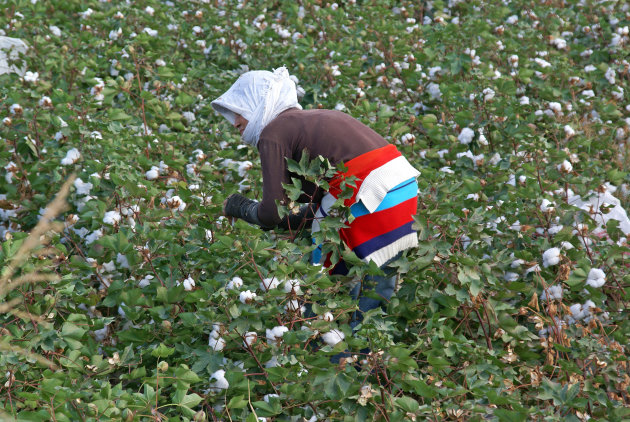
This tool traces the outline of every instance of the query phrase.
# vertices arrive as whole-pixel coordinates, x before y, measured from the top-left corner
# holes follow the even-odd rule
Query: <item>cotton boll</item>
[[[273,398],[277,398],[280,396],[277,394],[273,394],[273,393],[271,394],[267,394],[263,396],[263,401],[269,403],[270,399]]]
[[[53,106],[52,100],[47,96],[43,96],[40,100],[38,104],[42,107],[45,108],[52,108]]]
[[[506,272],[504,275],[504,279],[508,282],[512,282],[518,280],[519,276],[517,273],[511,272]]]
[[[323,319],[325,321],[330,322],[334,321],[334,317],[332,313],[331,312],[327,312],[319,318]]]
[[[558,223],[560,222],[559,217],[556,217],[552,223],[550,225],[548,232],[550,235],[554,235],[558,233],[562,230],[564,226]]]
[[[567,138],[571,138],[571,137],[575,136],[576,133],[574,129],[569,125],[565,125],[564,128],[565,133]]]
[[[53,25],[49,26],[49,29],[54,36],[59,37],[60,37],[62,33],[59,27],[55,26],[56,25]]]
[[[581,320],[585,316],[583,311],[582,310],[582,305],[580,304],[575,304],[571,305],[569,309],[570,309],[572,316],[575,320]]]
[[[76,189],[77,196],[78,195],[88,195],[93,187],[92,183],[87,182],[83,182],[81,178],[76,178],[73,184]]]
[[[591,300],[587,300],[582,306],[582,311],[585,317],[591,315],[591,309],[596,307],[595,303]]]
[[[298,295],[302,294],[302,292],[300,286],[300,280],[294,279],[290,280],[287,280],[284,285],[284,291],[285,293],[289,293],[293,292]]]
[[[244,304],[252,303],[256,297],[256,293],[252,292],[249,290],[242,292],[239,295],[239,300]]]
[[[558,49],[561,50],[565,50],[567,47],[567,41],[561,38],[554,38],[549,42]]]
[[[442,96],[442,93],[441,93],[439,84],[431,82],[427,86],[427,91],[432,98],[432,99],[437,100],[441,100]]]
[[[218,370],[211,375],[210,380],[216,380],[210,384],[210,391],[215,392],[215,393],[229,388],[229,383],[225,377],[225,370],[220,369],[222,370]]]
[[[464,128],[460,133],[458,136],[458,139],[461,144],[470,144],[474,136],[474,132],[472,129],[468,128]]]
[[[114,211],[110,211],[106,212],[104,216],[103,221],[104,224],[113,225],[117,225],[119,224],[121,220],[121,216],[119,212],[115,210]]]
[[[116,271],[116,267],[113,261],[114,260],[112,260],[108,262],[104,262],[102,265],[102,269],[104,273],[111,273],[115,271]]]
[[[560,172],[566,173],[570,173],[573,169],[572,165],[569,161],[565,160],[558,166],[557,167]]]
[[[601,287],[605,284],[606,280],[605,273],[600,269],[593,268],[590,271],[587,278],[586,284],[592,287],[597,288]]]
[[[264,364],[265,366],[265,368],[271,368],[276,367],[280,365],[278,361],[277,356],[272,356],[272,358]]]
[[[267,291],[278,287],[281,281],[274,277],[271,278],[267,278],[263,279],[260,283],[260,288],[265,291]]]
[[[244,161],[239,163],[238,169],[238,173],[240,177],[244,177],[248,171],[249,170],[253,167],[253,163],[250,161]]]
[[[138,287],[143,288],[151,284],[151,280],[155,279],[153,275],[146,275],[145,277],[138,282]]]
[[[226,344],[226,342],[222,337],[221,338],[217,332],[214,331],[210,333],[209,340],[209,346],[215,351],[219,351],[223,350]]]
[[[408,144],[413,143],[416,137],[412,134],[411,133],[407,133],[403,135],[400,140],[402,144]]]
[[[546,250],[543,254],[543,266],[546,267],[557,265],[560,261],[560,249],[556,247]]]
[[[623,100],[624,96],[624,90],[622,87],[616,86],[612,89],[611,94],[614,99],[619,101]]]
[[[145,174],[145,178],[148,180],[153,180],[157,179],[159,175],[159,171],[158,167],[154,166],[152,166],[150,170],[148,170]]]
[[[541,203],[540,208],[542,212],[549,213],[553,212],[555,208],[555,204],[547,199],[545,198],[544,198]]]
[[[616,73],[614,69],[609,67],[605,73],[605,75],[604,76],[611,85],[614,85],[616,81],[615,79]]]
[[[337,344],[345,339],[345,334],[341,331],[337,329],[334,329],[326,333],[322,334],[322,340],[328,345],[332,347],[333,347]]]
[[[183,284],[186,291],[191,291],[195,285],[195,281],[190,277],[189,277],[184,280]]]
[[[562,107],[560,103],[556,102],[550,102],[548,106],[549,106],[549,109],[556,113],[561,113],[562,109]]]
[[[102,237],[103,234],[101,229],[99,229],[94,231],[90,234],[86,236],[85,237],[85,245],[89,245],[95,241]]]
[[[178,211],[183,211],[186,207],[186,203],[178,196],[173,196],[169,198],[165,201],[165,202],[170,209]]]
[[[61,164],[64,165],[71,165],[75,163],[80,159],[81,155],[79,151],[75,148],[73,148],[68,151],[67,152],[65,157],[61,160]]]
[[[197,165],[194,163],[190,163],[186,165],[186,173],[191,176],[195,176],[197,172]]]
[[[236,290],[240,289],[243,285],[243,281],[240,277],[236,276],[229,281],[226,287],[227,289],[232,290]]]
[[[138,205],[132,205],[130,206],[122,207],[121,211],[123,216],[131,216],[135,215],[139,213],[140,209]]]
[[[257,341],[258,337],[257,333],[255,332],[247,332],[244,336],[244,347],[251,346]]]
[[[148,27],[145,27],[143,30],[143,32],[147,33],[148,35],[152,37],[156,37],[158,35],[158,31],[156,30],[154,30]]]
[[[300,305],[298,300],[294,299],[291,299],[285,306],[285,311],[294,312],[298,312],[298,310],[300,314],[304,312],[305,311],[305,307],[301,306]]]
[[[21,105],[16,103],[14,103],[9,107],[9,111],[12,115],[16,115],[19,116],[23,113],[23,109]]]
[[[288,328],[284,326],[277,326],[272,329],[266,329],[266,337],[268,342],[272,343],[276,343],[280,341],[285,333],[288,332]]]
[[[96,341],[100,343],[104,341],[107,338],[108,334],[108,325],[106,325],[101,329],[95,330],[92,332],[94,337]]]
[[[559,285],[553,285],[555,286],[550,286],[545,290],[543,290],[541,297],[542,302],[548,300],[546,299],[553,300],[562,300],[563,292],[563,288]]]
[[[26,71],[23,77],[25,82],[33,83],[37,82],[37,81],[39,77],[39,73],[37,72]]]

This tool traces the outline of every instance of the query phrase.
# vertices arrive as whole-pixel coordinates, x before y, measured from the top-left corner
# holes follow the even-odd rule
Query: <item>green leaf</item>
[[[160,345],[154,349],[151,353],[152,356],[160,358],[164,358],[169,356],[173,354],[175,350],[175,348],[170,348],[165,345],[161,342]]]
[[[248,403],[248,402],[244,397],[243,395],[239,395],[231,398],[227,406],[230,409],[241,409],[247,407]]]
[[[185,395],[179,404],[186,407],[191,408],[192,408],[198,405],[204,399],[195,393],[194,393],[192,394]]]
[[[419,409],[419,404],[416,400],[412,398],[407,396],[403,396],[396,399],[395,400],[395,404],[406,412],[412,413],[416,413]]]

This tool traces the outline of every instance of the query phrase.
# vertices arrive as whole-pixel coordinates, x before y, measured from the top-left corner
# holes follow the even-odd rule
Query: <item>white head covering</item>
[[[249,121],[242,136],[244,142],[255,147],[257,146],[261,132],[269,123],[283,111],[290,108],[302,108],[298,102],[295,82],[291,80],[287,69],[283,66],[271,72],[267,71],[250,71],[242,74],[236,82],[222,95],[211,103],[212,107],[233,125],[237,113]]]

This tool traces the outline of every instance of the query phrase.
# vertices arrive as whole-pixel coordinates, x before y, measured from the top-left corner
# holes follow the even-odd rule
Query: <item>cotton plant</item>
[[[53,197],[59,179],[75,171],[80,175],[67,197],[71,209],[56,219],[64,222],[65,256],[59,255],[61,282],[50,284],[60,315],[108,320],[90,328],[80,343],[97,342],[97,350],[71,349],[83,359],[102,353],[104,365],[130,344],[128,338],[136,334],[152,347],[162,342],[174,350],[168,358],[169,370],[158,374],[158,388],[152,399],[167,418],[190,418],[201,409],[222,419],[243,420],[253,413],[249,406],[228,408],[226,403],[243,392],[244,374],[260,373],[281,365],[288,375],[279,401],[270,383],[251,389],[252,406],[261,415],[257,402],[274,406],[280,401],[284,417],[298,419],[339,417],[339,400],[371,416],[379,396],[349,372],[326,364],[326,356],[318,356],[318,371],[303,371],[315,344],[333,347],[343,340],[345,315],[337,294],[318,302],[319,289],[311,289],[301,262],[295,274],[284,275],[293,258],[281,256],[282,232],[254,233],[278,258],[254,254],[253,259],[267,281],[262,283],[248,262],[225,266],[241,253],[222,246],[227,237],[253,243],[249,231],[218,216],[221,201],[229,190],[260,189],[256,150],[240,146],[229,124],[216,124],[207,112],[209,91],[220,91],[224,78],[203,78],[202,59],[213,56],[216,69],[226,69],[230,78],[249,70],[226,62],[221,51],[246,60],[250,44],[273,59],[308,47],[315,61],[296,61],[304,107],[339,108],[358,117],[426,169],[419,185],[424,210],[453,208],[456,222],[432,213],[428,241],[450,242],[446,260],[440,252],[428,270],[410,271],[399,295],[419,280],[441,290],[444,283],[438,268],[455,258],[460,266],[501,264],[479,293],[486,298],[500,291],[508,315],[515,315],[530,299],[519,288],[537,292],[544,312],[557,310],[538,328],[519,320],[531,333],[546,337],[543,348],[526,340],[511,356],[531,348],[543,358],[523,358],[522,377],[502,375],[501,383],[519,386],[519,401],[534,419],[565,411],[548,400],[539,400],[540,380],[562,382],[545,357],[557,353],[555,331],[560,328],[566,351],[562,359],[592,361],[593,377],[602,376],[600,361],[608,361],[608,394],[618,390],[605,338],[593,322],[607,323],[602,304],[617,298],[617,289],[605,288],[607,281],[620,279],[624,268],[609,248],[627,246],[627,240],[598,220],[613,213],[610,200],[591,208],[582,186],[599,191],[597,175],[608,174],[620,188],[614,195],[625,208],[624,150],[630,135],[630,110],[623,52],[628,43],[625,3],[602,4],[600,22],[579,20],[585,6],[575,1],[552,16],[550,5],[540,3],[532,10],[510,1],[500,10],[453,0],[438,7],[428,2],[420,15],[417,5],[360,7],[351,2],[326,5],[307,2],[295,9],[262,13],[247,2],[214,2],[211,14],[202,1],[199,5],[169,1],[167,15],[156,2],[136,8],[103,4],[78,14],[83,41],[96,37],[103,48],[80,48],[72,52],[90,68],[77,68],[74,81],[60,96],[54,72],[55,54],[34,64],[32,52],[25,56],[30,73],[40,73],[35,81],[15,78],[17,84],[0,87],[8,102],[0,111],[0,124],[7,158],[0,171],[8,196],[0,199],[0,234],[4,243],[35,217],[44,197]],[[42,17],[41,0],[25,13],[8,18],[10,27],[39,34],[37,48],[56,50],[74,41],[69,21],[60,14],[52,25],[32,26]],[[120,294],[133,296],[136,289],[160,302],[166,293],[180,317],[156,325],[142,314],[131,322],[132,306],[121,305]],[[439,381],[443,370],[433,364],[426,376],[429,390],[443,389],[443,416],[471,418],[467,410],[480,392],[470,387],[470,397],[460,404],[461,416],[448,413],[455,388]],[[184,370],[183,364],[202,378],[177,406],[164,406],[178,400],[174,385],[160,377]],[[425,408],[385,390],[384,410],[392,419],[410,417],[400,406],[414,406],[410,413],[421,419],[429,414]],[[357,397],[325,397],[327,389],[314,380],[333,370]],[[423,340],[415,320],[408,320],[409,329],[394,337],[396,354]],[[483,355],[483,327],[472,317],[470,330],[457,331],[477,349],[465,358]],[[387,378],[396,386],[402,373],[417,377],[416,370],[388,356]],[[584,208],[572,211],[592,217],[582,227],[568,220],[574,191],[583,195]],[[292,394],[295,379],[312,388],[307,392],[316,410],[304,409]],[[393,18],[378,27],[378,37],[393,40],[383,45],[373,33],[371,11],[384,11]],[[32,192],[33,217],[25,210],[3,208],[20,202],[16,192]],[[66,285],[91,303],[65,309]],[[317,317],[300,316],[306,292],[319,307]],[[225,324],[206,337],[198,335],[211,314]],[[490,37],[470,38],[473,20],[488,26]],[[20,385],[36,385],[42,377],[29,379],[21,375],[9,386],[18,396]],[[100,367],[88,378],[101,391],[109,384]],[[283,344],[284,328],[291,329],[306,345]],[[159,138],[145,136],[140,102],[143,98],[149,127]],[[47,320],[71,333],[71,319],[53,316]],[[489,338],[495,350],[511,334],[498,331]],[[79,380],[73,387],[87,406],[91,399]],[[208,387],[209,391],[189,414],[185,406]],[[483,184],[475,194],[458,188],[462,182]],[[452,54],[433,48],[437,38],[446,48],[458,41]],[[582,343],[594,349],[598,360],[582,355]],[[200,370],[202,352],[212,354],[212,363]],[[184,275],[168,277],[174,259]],[[354,37],[356,22],[365,23],[367,33]],[[594,392],[588,406],[595,412],[602,411]],[[438,310],[447,325],[465,315],[449,316]],[[102,220],[105,212],[119,211],[119,219]],[[180,283],[178,300],[171,298],[172,283]],[[174,344],[174,339],[186,339],[189,353]],[[394,300],[387,309],[394,317],[401,310]],[[514,410],[514,403],[498,404],[497,411]],[[584,269],[583,291],[573,289]],[[617,325],[624,315],[611,312],[609,318]],[[57,417],[68,418],[55,398]],[[326,65],[321,79],[312,63]],[[407,305],[424,315],[417,299]],[[73,244],[95,262],[82,260]],[[452,365],[462,356],[441,356]],[[53,115],[48,126],[38,123],[47,114]],[[143,403],[129,401],[128,408],[142,409]],[[207,296],[197,303],[201,283]],[[349,348],[364,339],[354,334]],[[117,110],[125,110],[120,120],[111,118]],[[253,385],[264,376],[246,376]],[[315,25],[314,17],[335,25]],[[62,384],[58,397],[70,397]],[[225,326],[242,327],[228,335]],[[63,160],[72,147],[79,153]],[[136,75],[134,60],[140,60],[140,73]],[[184,59],[185,71],[174,65]],[[492,317],[487,328],[497,329]],[[440,335],[434,328],[425,335]],[[530,45],[528,52],[515,46]]]

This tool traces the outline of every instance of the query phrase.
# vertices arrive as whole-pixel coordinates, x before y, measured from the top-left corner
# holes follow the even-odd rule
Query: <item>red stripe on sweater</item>
[[[355,181],[356,187],[353,188],[354,193],[352,198],[345,200],[345,206],[351,206],[355,201],[355,197],[363,181],[369,174],[373,170],[402,155],[393,144],[367,152],[343,164],[348,168],[345,173],[336,175],[329,183],[329,192],[336,198],[341,192],[340,185],[344,179],[351,176],[354,176],[358,179]]]
[[[381,235],[397,228],[408,222],[413,220],[413,215],[417,214],[418,198],[415,197],[401,203],[385,210],[365,215],[357,218],[350,223],[350,227],[346,228],[340,229],[340,237],[351,249],[373,238]]]

